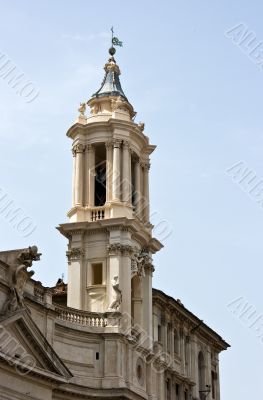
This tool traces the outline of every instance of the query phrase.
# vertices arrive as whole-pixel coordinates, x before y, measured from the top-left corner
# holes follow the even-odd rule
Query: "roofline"
[[[221,350],[225,350],[231,346],[216,332],[194,314],[178,301],[176,300],[172,297],[166,294],[162,291],[158,289],[154,288],[152,289],[153,295],[153,304],[154,302],[154,298],[161,297],[163,301],[164,300],[170,302],[173,307],[178,309],[181,313],[188,317],[192,322],[196,323],[196,327],[200,330],[207,333],[214,339],[217,341],[221,348]]]

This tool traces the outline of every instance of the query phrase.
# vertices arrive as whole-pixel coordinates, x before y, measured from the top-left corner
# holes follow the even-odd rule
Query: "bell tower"
[[[72,207],[68,213],[69,222],[60,225],[58,229],[68,240],[68,297],[67,301],[68,307],[98,313],[119,313],[121,319],[124,315],[126,328],[133,325],[139,327],[152,337],[152,276],[154,269],[152,263],[152,255],[161,249],[161,243],[152,237],[152,226],[149,220],[149,172],[150,166],[149,157],[155,148],[144,133],[144,124],[133,122],[136,114],[122,89],[120,81],[120,70],[114,58],[115,49],[112,45],[109,51],[110,57],[104,68],[105,74],[101,87],[86,103],[91,113],[86,117],[86,104],[82,103],[79,108],[79,115],[75,123],[69,128],[67,135],[72,141],[73,168]]]

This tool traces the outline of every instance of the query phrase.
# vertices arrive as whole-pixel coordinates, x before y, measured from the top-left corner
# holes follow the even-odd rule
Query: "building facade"
[[[30,268],[40,257],[37,247],[0,252],[0,399],[36,399],[40,400],[97,399],[206,400],[220,399],[219,371],[219,353],[227,349],[228,344],[215,332],[183,306],[181,302],[152,287],[153,255],[162,248],[162,244],[152,236],[152,226],[149,219],[149,183],[150,155],[155,149],[144,132],[144,124],[135,122],[136,113],[123,91],[120,82],[120,70],[114,58],[115,48],[109,49],[110,57],[105,66],[105,76],[100,88],[87,103],[91,113],[86,117],[86,103],[80,104],[78,118],[66,134],[72,141],[73,174],[72,193],[72,206],[68,213],[68,222],[60,225],[57,230],[68,240],[68,284],[59,279],[55,287],[49,288],[34,280]]]

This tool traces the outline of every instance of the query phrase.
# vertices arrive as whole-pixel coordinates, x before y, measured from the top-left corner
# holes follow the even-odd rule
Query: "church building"
[[[54,287],[46,287],[40,282],[33,279],[32,264],[36,267],[41,255],[36,246],[0,252],[0,400],[77,400],[104,399],[125,400],[220,400],[219,365],[219,353],[230,347],[220,336],[184,306],[181,302],[152,287],[152,277],[154,273],[153,256],[164,247],[152,234],[153,228],[150,219],[149,179],[150,155],[156,149],[144,132],[144,124],[135,122],[136,112],[123,91],[120,82],[120,70],[114,57],[116,51],[113,40],[109,59],[104,68],[105,75],[100,89],[92,95],[89,101],[80,105],[77,120],[66,133],[72,142],[73,177],[72,186],[72,205],[68,213],[68,220],[56,228],[67,240],[68,284],[60,278]]]

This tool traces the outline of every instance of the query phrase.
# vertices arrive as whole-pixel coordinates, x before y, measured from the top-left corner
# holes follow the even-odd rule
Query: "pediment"
[[[65,382],[73,376],[63,362],[45,338],[32,319],[29,313],[26,309],[21,309],[8,317],[0,316],[0,358],[9,364],[14,366],[23,373],[36,373],[45,377]]]

